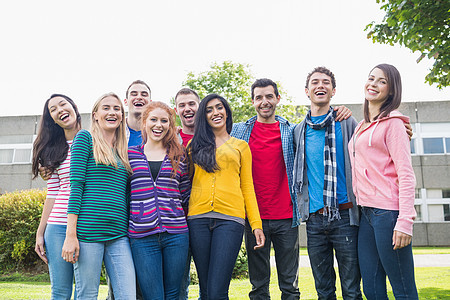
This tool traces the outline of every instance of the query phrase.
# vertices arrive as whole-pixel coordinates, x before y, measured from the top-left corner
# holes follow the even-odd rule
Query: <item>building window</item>
[[[417,215],[415,221],[422,221],[421,205],[414,205]]]
[[[416,154],[415,143],[415,139],[411,139],[410,143],[411,153],[412,154]],[[448,149],[450,149],[449,147]]]
[[[14,150],[12,149],[0,149],[0,164],[3,164],[12,163],[14,154]]]
[[[444,153],[444,148],[443,139],[441,138],[423,138],[423,144],[424,154]]]
[[[442,189],[442,197],[445,198],[450,198],[450,189]]]
[[[450,153],[450,138],[445,138],[446,153]]]
[[[0,136],[0,164],[28,164],[31,162],[33,135],[12,135],[8,136]]]
[[[444,220],[446,221],[450,221],[450,206],[449,204],[445,204],[443,205],[444,209]]]
[[[29,163],[31,160],[31,149],[15,149],[14,158],[13,164],[14,163]]]
[[[429,199],[442,199],[442,190],[440,189],[426,189],[427,196],[425,196]]]
[[[417,189],[416,187],[415,192],[415,197],[416,199],[420,199],[421,197],[421,189]]]

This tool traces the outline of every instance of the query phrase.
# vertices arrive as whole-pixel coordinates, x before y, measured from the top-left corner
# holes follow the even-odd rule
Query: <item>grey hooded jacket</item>
[[[307,221],[309,217],[309,202],[308,181],[305,160],[305,135],[306,123],[304,120],[294,129],[294,146],[296,150],[295,153],[294,165],[293,192],[296,193],[297,197],[298,208],[303,222]],[[359,225],[359,210],[356,203],[356,198],[353,192],[352,183],[352,174],[349,154],[348,149],[348,143],[352,136],[357,123],[357,122],[352,116],[349,119],[341,121],[341,126],[343,141],[346,182],[347,194],[348,198],[353,204],[353,208],[350,209],[350,225]]]

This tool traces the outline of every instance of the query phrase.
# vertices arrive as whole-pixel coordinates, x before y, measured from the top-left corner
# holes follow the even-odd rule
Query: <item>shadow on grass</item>
[[[31,274],[16,272],[12,273],[4,274],[0,274],[0,282],[43,282],[50,283],[50,278],[48,272],[39,274]]]
[[[418,290],[420,300],[421,299],[449,299],[450,297],[450,290],[448,289],[439,288],[435,287],[425,287],[427,288],[422,288]]]

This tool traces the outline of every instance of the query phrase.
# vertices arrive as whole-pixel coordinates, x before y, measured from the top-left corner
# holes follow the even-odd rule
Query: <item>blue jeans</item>
[[[73,283],[73,266],[71,263],[64,261],[61,255],[62,253],[62,248],[66,234],[66,225],[47,224],[44,234],[44,240],[47,258],[48,258],[48,265],[51,283],[51,300],[67,299],[71,299]],[[76,291],[74,297],[76,299]]]
[[[190,269],[192,257],[192,253],[190,247],[189,247],[187,260],[186,263],[182,280],[180,288],[179,300],[187,300],[188,298],[189,293],[190,277]]]
[[[298,227],[292,227],[292,219],[272,220],[262,219],[263,230],[266,240],[263,249],[253,250],[256,243],[251,227],[247,220],[245,230],[245,241],[248,258],[249,278],[252,285],[252,290],[249,294],[249,299],[270,299],[269,287],[271,270],[270,263],[270,257],[271,243],[273,244],[277,269],[279,287],[282,293],[281,299],[300,299],[300,294],[298,284],[299,250]]]
[[[358,234],[358,226],[350,226],[349,210],[340,210],[341,219],[328,222],[328,217],[318,213],[310,214],[306,224],[307,238],[307,247],[316,289],[318,295],[318,299],[336,299],[336,275],[334,269],[334,261],[333,248],[337,259],[343,299],[362,299],[360,287],[361,276],[359,271],[357,242]]]
[[[136,299],[136,288],[135,271],[128,237],[122,237],[110,241],[102,242],[79,242],[80,246],[80,252],[78,261],[74,265],[75,278],[76,280],[77,299],[87,300],[90,299],[97,299],[100,280],[100,275],[103,261],[109,276],[114,293],[115,299]]]
[[[174,299],[178,300],[182,280],[188,254],[189,242],[189,233],[184,233],[172,234],[165,232],[163,233],[150,235],[143,238],[133,238],[130,243],[138,281],[144,299]]]
[[[403,248],[397,250],[393,250],[392,240],[393,232],[398,216],[398,211],[387,210],[367,207],[363,207],[360,225],[358,241],[358,250],[360,259],[359,263],[363,281],[363,287],[364,293],[368,300],[377,299],[388,299],[386,288],[386,275],[388,276],[394,295],[396,299],[418,299],[414,276],[414,264],[411,244]]]
[[[218,299],[228,299],[228,291],[234,267],[243,239],[244,226],[234,221],[209,218],[200,218],[188,220],[191,248],[199,279],[200,291],[200,295],[201,299],[215,300]]]

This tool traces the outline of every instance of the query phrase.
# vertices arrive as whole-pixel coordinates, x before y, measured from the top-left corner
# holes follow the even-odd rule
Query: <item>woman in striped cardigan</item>
[[[70,176],[71,190],[69,199],[67,232],[62,252],[63,259],[74,264],[77,295],[78,299],[97,299],[102,263],[103,261],[109,275],[116,299],[136,299],[135,282],[135,274],[129,242],[127,235],[128,223],[128,203],[126,195],[127,182],[131,170],[128,160],[123,106],[117,95],[110,93],[101,97],[94,105],[91,116],[91,131],[82,130],[76,135],[72,147],[72,154],[70,168]]]
[[[133,173],[130,178],[131,194],[129,226],[128,231],[137,277],[144,299],[178,299],[189,247],[189,233],[183,208],[187,203],[190,193],[190,184],[185,156],[185,152],[176,135],[174,111],[162,102],[153,101],[149,103],[148,107],[142,116],[142,134],[144,145],[129,147],[128,156]]]

